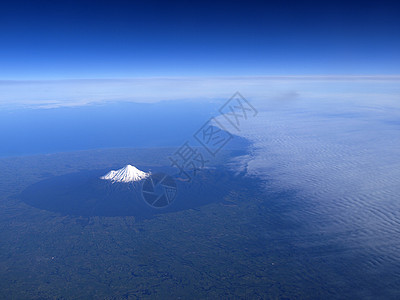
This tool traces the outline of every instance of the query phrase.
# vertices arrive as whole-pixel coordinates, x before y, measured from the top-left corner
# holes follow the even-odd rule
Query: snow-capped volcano
[[[126,166],[118,170],[111,170],[109,173],[99,178],[105,180],[109,180],[113,182],[123,182],[127,183],[130,182],[139,181],[149,176],[151,174],[142,171],[131,165],[126,165]]]

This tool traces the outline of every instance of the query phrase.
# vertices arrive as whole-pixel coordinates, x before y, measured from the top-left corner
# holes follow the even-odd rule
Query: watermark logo
[[[226,127],[239,131],[242,123],[252,117],[256,116],[258,112],[238,91],[220,108],[219,113],[224,118],[212,117],[199,128],[193,135],[193,139],[185,141],[169,158],[171,162],[171,166],[179,170],[173,177],[185,182],[191,182],[198,172],[205,168],[206,164],[213,158],[233,139],[234,135],[229,132]],[[146,179],[143,185],[142,194],[145,201],[151,206],[155,208],[161,208],[170,205],[175,199],[177,192],[177,185],[172,177],[162,173],[152,175]],[[225,118],[225,126],[221,123]],[[191,146],[194,142],[197,146]]]
[[[142,194],[143,198],[147,204],[154,208],[163,208],[169,206],[175,199],[177,192],[177,188],[176,183],[172,177],[166,174],[162,173],[155,173],[146,178],[143,184],[142,190]]]

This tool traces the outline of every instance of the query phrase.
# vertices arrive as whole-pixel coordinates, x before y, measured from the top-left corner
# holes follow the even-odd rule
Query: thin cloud
[[[241,77],[158,77],[123,79],[79,79],[57,80],[0,80],[0,107],[48,107],[77,106],[114,101],[121,101],[151,103],[167,100],[197,100],[228,99],[234,91],[239,91],[248,97],[255,99],[272,98],[279,99],[297,99],[303,96],[310,96],[344,94],[352,94],[345,85],[349,82],[356,86],[356,92],[360,93],[360,86],[364,85],[368,90],[368,83],[373,82],[380,85],[399,83],[400,76],[341,76],[322,75],[318,76],[263,76]]]

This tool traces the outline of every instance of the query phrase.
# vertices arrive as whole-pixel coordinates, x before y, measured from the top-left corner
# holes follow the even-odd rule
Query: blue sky
[[[394,1],[227,1],[181,1],[2,1],[0,5],[0,80],[81,78],[117,78],[167,76],[228,76],[334,74],[397,74],[400,67],[400,6]]]

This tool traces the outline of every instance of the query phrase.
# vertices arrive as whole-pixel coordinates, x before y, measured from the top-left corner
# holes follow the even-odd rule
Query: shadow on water
[[[182,181],[175,177],[176,189],[176,196],[169,206],[158,208],[151,207],[144,199],[142,195],[143,181],[131,183],[114,183],[98,178],[107,172],[107,170],[84,171],[50,178],[32,185],[23,191],[20,196],[21,200],[31,206],[41,209],[59,213],[63,215],[90,216],[134,216],[139,219],[150,218],[155,215],[196,208],[208,204],[223,201],[225,196],[234,189],[251,184],[250,179],[223,169],[205,169],[198,173],[191,182]],[[152,168],[152,173],[161,172],[168,174],[166,169],[160,168]]]

